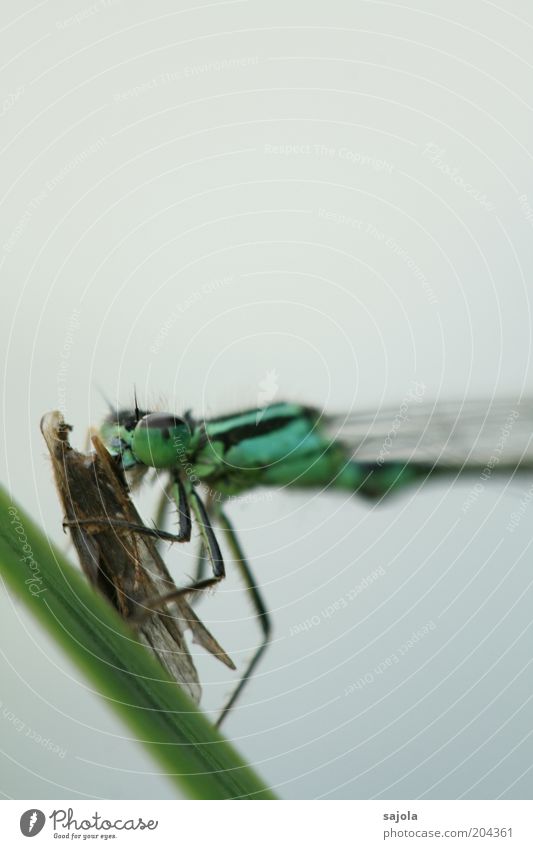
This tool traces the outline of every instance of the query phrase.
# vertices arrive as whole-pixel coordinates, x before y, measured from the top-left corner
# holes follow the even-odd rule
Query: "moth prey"
[[[176,540],[174,536],[145,526],[130,499],[123,472],[119,464],[108,452],[98,436],[92,435],[93,454],[85,454],[74,450],[69,443],[70,426],[64,422],[61,413],[56,411],[43,415],[41,429],[51,456],[56,485],[65,513],[65,524],[69,530],[83,570],[88,579],[109,601],[124,619],[131,622],[140,641],[150,648],[168,672],[196,703],[200,701],[201,690],[196,669],[182,633],[190,627],[194,641],[234,670],[234,664],[199,619],[187,602],[184,595],[180,595],[156,547],[155,539]]]

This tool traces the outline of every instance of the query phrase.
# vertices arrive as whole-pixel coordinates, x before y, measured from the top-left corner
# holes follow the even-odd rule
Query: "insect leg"
[[[207,561],[206,552],[203,540],[201,540],[198,548],[196,561],[195,572],[195,582],[202,581],[205,575]]]
[[[190,539],[190,508],[199,527],[203,547],[207,552],[213,568],[214,577],[197,581],[185,587],[179,588],[166,595],[146,600],[143,604],[144,611],[131,617],[133,621],[137,622],[141,621],[162,605],[183,596],[201,592],[215,585],[226,576],[222,555],[207,512],[203,503],[191,484],[184,485],[180,479],[176,477],[173,485],[176,489],[173,497],[179,496],[177,500],[180,518],[180,530],[186,531]]]
[[[156,512],[154,518],[154,523],[157,528],[164,528],[166,524],[167,514],[169,510],[169,503],[172,496],[171,494],[172,480],[170,480],[164,488],[158,501]]]
[[[244,554],[237,536],[231,523],[223,511],[219,507],[217,514],[227,541],[248,591],[262,632],[262,640],[248,664],[237,686],[222,710],[216,724],[219,727],[241,694],[265,650],[269,642],[271,634],[271,625],[270,616],[249,565]]]
[[[142,602],[142,610],[133,614],[128,617],[128,621],[132,622],[135,624],[140,624],[147,618],[155,612],[161,612],[160,608],[173,601],[196,592],[202,592],[216,585],[221,580],[223,576],[205,579],[181,588],[177,588],[168,593],[162,595],[147,599]]]
[[[195,582],[199,582],[205,578],[207,560],[205,546],[202,539],[198,548],[196,562],[195,573]],[[213,497],[213,493],[211,489],[209,489],[205,502],[206,511],[210,517],[213,512],[213,505],[214,501]],[[198,595],[195,600],[199,600],[202,595]]]
[[[176,475],[173,479],[170,490],[178,509],[179,525],[179,536],[185,541],[190,541],[191,533],[191,516],[189,502],[185,488],[180,478]]]
[[[221,578],[225,577],[225,571],[223,559],[218,542],[214,533],[206,508],[192,485],[189,485],[187,493],[191,509],[199,529],[204,548],[211,563],[215,578]]]
[[[185,537],[160,530],[155,527],[149,527],[126,520],[119,519],[112,517],[107,518],[103,517],[87,517],[83,518],[64,519],[63,523],[63,527],[82,527],[93,528],[92,532],[96,533],[100,530],[105,530],[110,527],[137,533],[159,540],[164,540],[170,542],[188,542],[191,536]],[[91,529],[87,531],[91,534]]]

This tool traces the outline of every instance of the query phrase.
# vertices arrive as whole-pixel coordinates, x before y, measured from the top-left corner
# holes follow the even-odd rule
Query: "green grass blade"
[[[275,799],[274,795],[227,741],[218,732],[145,647],[132,638],[132,633],[111,606],[92,589],[81,574],[53,547],[46,537],[0,487],[0,570],[10,586],[98,688],[100,693],[128,724],[135,734],[162,766],[167,774],[189,798],[218,799],[240,798]]]

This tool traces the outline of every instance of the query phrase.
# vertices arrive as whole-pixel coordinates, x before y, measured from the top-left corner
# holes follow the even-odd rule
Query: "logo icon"
[[[277,394],[279,388],[278,381],[278,375],[275,369],[268,370],[258,386],[257,401],[259,407],[260,407],[273,401]],[[256,415],[256,425],[258,425],[262,419],[265,413],[265,409],[259,409]]]
[[[36,835],[41,831],[45,824],[46,818],[44,813],[38,809],[29,809],[23,813],[20,819],[20,829],[23,835],[27,837],[32,837]]]

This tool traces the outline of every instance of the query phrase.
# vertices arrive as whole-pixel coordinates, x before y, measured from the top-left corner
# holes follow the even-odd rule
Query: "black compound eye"
[[[167,413],[151,413],[144,416],[138,423],[137,427],[154,431],[159,431],[161,438],[166,439],[170,439],[172,434],[183,428],[188,429],[186,422],[182,419]]]

